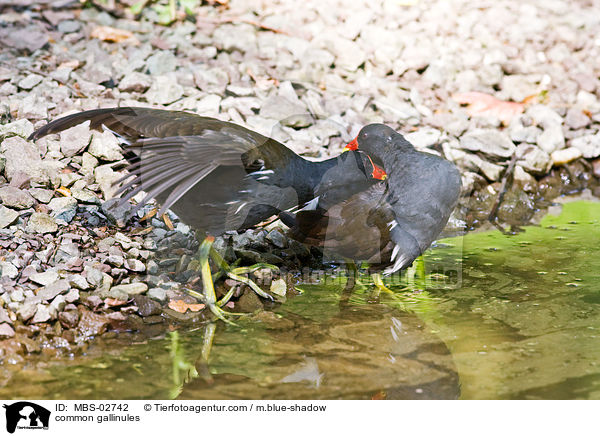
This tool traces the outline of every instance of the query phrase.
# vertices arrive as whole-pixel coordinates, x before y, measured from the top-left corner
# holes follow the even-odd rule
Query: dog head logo
[[[51,412],[43,407],[31,402],[22,401],[3,406],[6,410],[6,426],[8,433],[14,433],[17,428],[22,429],[48,429],[50,416]]]

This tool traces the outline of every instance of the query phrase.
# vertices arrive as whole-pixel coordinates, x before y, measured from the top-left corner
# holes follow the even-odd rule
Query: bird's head
[[[386,159],[387,153],[396,153],[403,150],[414,150],[413,146],[400,134],[391,128],[383,124],[369,124],[361,129],[357,137],[348,143],[344,150],[357,150],[366,153],[375,164],[379,165],[383,170],[383,163]]]

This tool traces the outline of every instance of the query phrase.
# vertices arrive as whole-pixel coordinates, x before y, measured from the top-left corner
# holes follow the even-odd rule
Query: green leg
[[[232,268],[222,257],[217,251],[211,248],[210,254],[213,260],[218,264],[220,268],[229,278],[247,285],[257,294],[263,298],[273,300],[273,297],[264,291],[252,280],[246,277],[242,276],[242,274],[248,274],[262,268],[268,268],[274,271],[279,271],[278,267],[265,263],[258,263],[249,267],[236,267]]]
[[[376,288],[378,293],[383,292],[391,294],[395,293],[394,292],[388,288],[387,288],[383,282],[381,274],[377,273],[371,275],[372,279],[373,279],[373,283]]]
[[[194,291],[188,290],[187,292],[205,303],[212,313],[218,318],[229,324],[234,324],[226,318],[226,315],[232,315],[232,313],[224,311],[221,307],[230,299],[233,294],[233,288],[219,301],[217,301],[214,286],[213,279],[210,268],[209,259],[209,255],[212,251],[212,245],[214,241],[214,237],[208,236],[203,241],[199,249],[199,257],[200,269],[203,286],[203,294],[200,294]]]

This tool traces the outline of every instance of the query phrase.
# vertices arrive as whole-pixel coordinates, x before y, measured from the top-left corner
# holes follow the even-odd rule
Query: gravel
[[[509,206],[498,209],[500,222],[526,224],[540,199],[565,192],[573,186],[594,188],[598,181],[589,168],[600,168],[600,44],[600,20],[593,2],[480,1],[382,3],[305,1],[300,9],[285,1],[258,6],[249,0],[231,0],[229,10],[217,11],[210,5],[200,7],[200,17],[220,17],[215,23],[181,21],[169,27],[114,17],[95,9],[30,11],[25,7],[6,10],[0,37],[5,47],[0,66],[0,302],[0,338],[14,338],[16,328],[8,321],[40,325],[59,325],[74,332],[69,341],[86,340],[117,322],[106,317],[135,312],[133,296],[144,296],[142,315],[157,314],[154,303],[164,306],[172,299],[185,297],[180,288],[198,282],[195,233],[173,216],[174,231],[160,220],[140,221],[151,206],[130,220],[131,205],[116,206],[113,182],[124,174],[123,150],[110,132],[92,134],[84,124],[33,143],[25,139],[48,119],[80,110],[129,105],[185,110],[234,122],[286,142],[289,147],[309,158],[322,159],[337,155],[365,124],[382,121],[401,131],[418,149],[444,155],[461,169],[465,194],[456,215],[470,227],[482,224],[474,216],[487,216],[511,158],[516,154],[517,163],[506,198]],[[218,238],[214,246],[227,259],[264,260],[295,267],[309,266],[313,257],[306,247],[289,239],[276,227]],[[104,42],[90,36],[99,25],[132,30],[135,41]],[[473,90],[492,97],[493,106],[459,105],[452,96]],[[518,103],[519,110],[506,115],[506,102]],[[283,292],[283,284],[273,277],[276,291]],[[263,23],[263,29],[247,22]]]

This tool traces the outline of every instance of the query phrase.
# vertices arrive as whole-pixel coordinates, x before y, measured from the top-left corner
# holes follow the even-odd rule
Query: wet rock
[[[6,208],[4,205],[0,205],[0,229],[5,228],[9,226],[15,222],[19,216],[19,213],[11,209]]]
[[[52,213],[51,215],[53,218],[62,220],[68,223],[73,219],[76,214],[77,210],[77,200],[72,197],[59,197],[51,200],[48,205]]]
[[[586,135],[575,138],[571,141],[571,146],[576,148],[580,150],[584,158],[595,158],[600,156],[600,133],[593,135]]]
[[[73,328],[77,327],[79,320],[79,312],[76,310],[69,310],[71,311],[59,312],[58,318],[61,324],[65,328]]]
[[[147,296],[152,299],[159,302],[164,304],[167,300],[167,291],[161,288],[156,287],[151,289],[147,292]]]
[[[1,323],[0,326],[0,339],[4,339],[14,337],[15,333],[14,329],[8,324],[6,323]]]
[[[553,165],[561,165],[567,163],[579,158],[582,156],[582,151],[575,147],[571,147],[564,149],[555,151],[551,155]]]
[[[146,296],[140,295],[135,295],[133,298],[135,303],[138,308],[138,312],[141,316],[145,317],[153,315],[160,315],[162,312],[162,308],[157,302]]]
[[[70,128],[60,133],[60,145],[61,153],[66,157],[71,157],[83,151],[90,143],[92,133],[89,129],[89,122],[86,122]]]
[[[270,293],[281,296],[281,297],[285,297],[287,290],[287,286],[285,280],[281,279],[280,279],[273,281],[270,286]]]
[[[464,135],[460,138],[460,147],[467,150],[474,151],[479,151],[492,156],[505,157],[509,157],[512,155],[516,148],[514,144],[506,134],[492,129],[476,129]]]
[[[274,229],[267,234],[266,239],[274,245],[279,248],[286,248],[288,244],[287,243],[287,239],[283,233],[279,230],[278,229]]]
[[[107,316],[99,314],[94,313],[86,310],[82,312],[77,328],[83,339],[99,335],[105,332],[110,324],[110,320]]]
[[[91,155],[101,160],[110,161],[117,161],[123,159],[123,156],[121,152],[121,148],[114,134],[108,131],[101,133],[94,132],[92,140],[88,150]]]
[[[0,200],[4,206],[5,206],[17,209],[26,209],[31,207],[35,204],[35,200],[26,190],[22,190],[12,186],[6,186],[1,188],[0,189]]]
[[[536,146],[528,144],[521,144],[517,147],[516,151],[518,159],[517,164],[526,170],[535,174],[544,174],[548,172],[552,165],[552,160],[548,154]]]
[[[264,306],[259,297],[252,291],[248,289],[238,300],[235,305],[235,311],[244,313],[248,313],[253,312],[257,310],[263,310]]]
[[[58,231],[58,225],[54,219],[54,218],[46,214],[36,212],[31,215],[28,221],[26,229],[28,232],[45,234],[43,233],[52,233]]]

